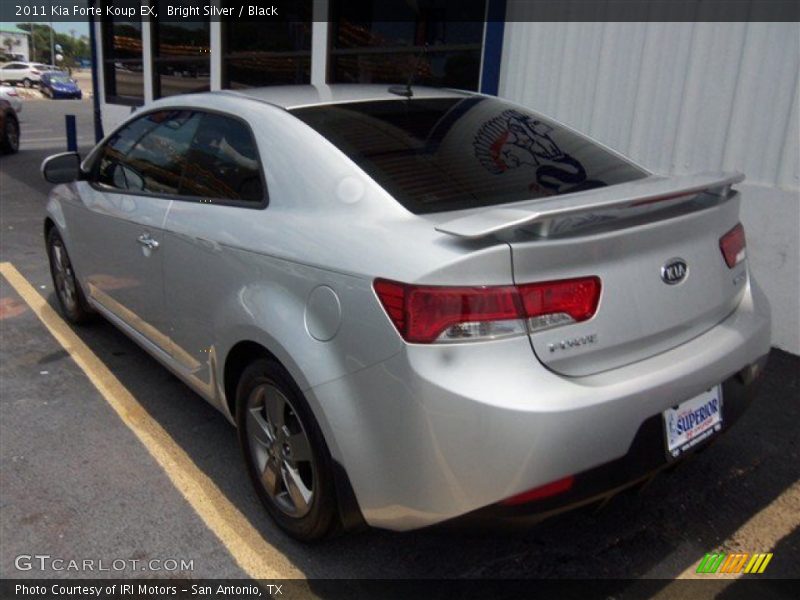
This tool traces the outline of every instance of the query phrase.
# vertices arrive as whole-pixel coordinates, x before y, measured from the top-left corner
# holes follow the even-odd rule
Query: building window
[[[152,20],[153,42],[154,93],[155,98],[187,93],[207,91],[210,89],[210,28],[209,19],[194,21],[176,21]],[[167,14],[167,3],[159,2],[158,14]]]
[[[144,103],[143,59],[142,46],[142,20],[116,20],[111,17],[105,17],[102,22],[104,84],[105,102],[124,104],[138,105]]]
[[[479,83],[485,8],[485,0],[433,0],[417,3],[409,3],[403,0],[331,0],[331,42],[328,79],[332,83],[405,83],[416,67],[415,82],[419,84],[452,87],[477,91]]]
[[[259,21],[232,19],[222,21],[223,48],[222,67],[223,71],[222,86],[228,88],[289,84],[306,84],[310,82],[312,0],[301,0],[296,2],[282,4],[279,16]],[[230,6],[237,5],[241,2],[236,0]]]

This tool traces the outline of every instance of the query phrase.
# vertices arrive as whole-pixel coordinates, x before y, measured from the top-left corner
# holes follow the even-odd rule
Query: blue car
[[[40,88],[42,93],[53,99],[60,98],[67,98],[82,99],[82,93],[76,81],[70,78],[66,73],[55,71],[42,73],[40,81]]]

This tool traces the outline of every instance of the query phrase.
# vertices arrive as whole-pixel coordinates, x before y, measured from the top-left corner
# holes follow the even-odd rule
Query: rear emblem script
[[[553,353],[559,350],[568,350],[595,343],[597,342],[597,334],[593,333],[587,335],[569,339],[562,340],[558,342],[548,344],[548,348],[549,352]]]
[[[679,283],[685,279],[688,273],[688,267],[685,261],[679,258],[674,258],[669,260],[666,264],[661,267],[661,278],[663,282],[669,285],[674,285]]]

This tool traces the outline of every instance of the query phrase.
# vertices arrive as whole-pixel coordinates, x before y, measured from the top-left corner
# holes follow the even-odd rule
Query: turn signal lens
[[[721,237],[719,241],[720,248],[725,261],[728,267],[732,268],[743,261],[746,257],[746,241],[744,228],[740,222],[737,225]]]
[[[448,287],[438,286],[418,286],[380,279],[375,281],[374,288],[381,303],[400,334],[406,341],[414,343],[451,342],[506,337],[589,319],[594,315],[598,304],[601,286],[599,277],[589,277],[578,279],[511,286]]]

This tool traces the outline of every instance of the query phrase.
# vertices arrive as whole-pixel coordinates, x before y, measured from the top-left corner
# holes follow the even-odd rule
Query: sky
[[[69,35],[71,30],[74,30],[76,38],[82,35],[88,35],[89,31],[88,26],[88,20],[82,21],[56,22],[52,24],[55,31]],[[0,21],[0,29],[12,29],[21,21],[13,22],[6,22]]]

